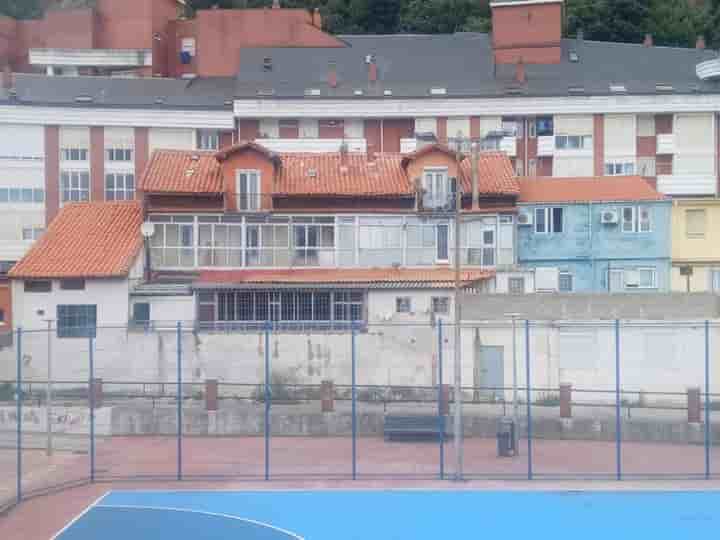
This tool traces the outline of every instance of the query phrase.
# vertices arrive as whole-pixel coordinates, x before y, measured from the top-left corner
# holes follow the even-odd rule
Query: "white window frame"
[[[82,146],[68,146],[60,148],[60,162],[70,162],[74,163],[79,162],[89,162],[89,148]]]
[[[558,292],[574,292],[574,278],[573,274],[569,271],[560,271],[558,275]],[[568,288],[564,288],[560,285],[563,281],[563,278],[569,279],[570,287]]]
[[[193,37],[186,37],[181,39],[181,52],[185,52],[189,53],[191,57],[196,57],[196,39]]]
[[[423,198],[423,206],[429,208],[436,208],[445,206],[448,202],[451,191],[450,181],[447,167],[429,167],[423,169],[422,186],[424,191]]]
[[[565,226],[564,222],[565,216],[564,207],[543,207],[534,209],[534,224],[533,229],[535,234],[563,234],[565,230]],[[562,219],[561,222],[561,230],[557,231],[554,226],[554,216],[556,211],[560,211]],[[538,214],[542,212],[545,226],[545,230],[541,231],[538,229],[539,225]]]
[[[240,211],[258,211],[261,209],[262,183],[261,173],[260,170],[254,169],[236,169],[236,193],[237,209]],[[243,193],[241,189],[241,182],[243,174],[246,178],[246,184],[248,187],[250,178],[254,176],[257,188],[257,193],[247,192]],[[247,203],[244,209],[242,204],[243,198]],[[255,204],[250,204],[253,200]]]
[[[657,269],[653,267],[638,267],[636,268],[628,269],[624,269],[624,287],[629,290],[644,289],[648,290],[651,289],[657,289]],[[638,285],[628,285],[627,280],[627,276],[628,272],[638,272]],[[642,281],[640,278],[641,272],[649,272],[651,279],[649,285],[641,285]]]
[[[60,187],[59,192],[60,206],[68,203],[77,202],[87,202],[91,200],[92,190],[92,184],[89,170],[73,170],[65,169],[60,171]],[[87,176],[87,188],[82,188],[82,177],[83,175]],[[64,175],[68,175],[69,184],[66,190],[64,183]],[[73,177],[76,176],[78,187],[73,187]],[[78,192],[78,198],[74,199],[73,200],[72,193]],[[84,199],[82,195],[87,191],[87,195]],[[70,195],[67,199],[65,196],[66,192]]]
[[[244,249],[243,240],[243,227],[242,223],[207,222],[203,221],[198,221],[197,237],[196,241],[197,247],[198,266],[202,268],[207,267],[241,267],[243,262],[243,253]],[[239,265],[225,264],[218,264],[218,260],[222,258],[228,260],[235,258],[239,261]],[[205,245],[201,244],[201,237],[209,231],[210,239],[210,245]],[[240,240],[238,245],[231,244],[230,239],[232,238],[231,231],[239,235]],[[220,237],[219,230],[222,230],[225,237],[223,240],[227,240],[224,244],[220,244]],[[209,257],[210,261],[209,264],[204,264],[204,257]]]
[[[720,292],[720,268],[716,267],[713,267],[708,270],[710,283],[709,284],[709,291],[716,293]]]
[[[220,133],[218,130],[198,129],[196,133],[196,146],[198,150],[208,150],[210,151],[219,150],[220,146]]]
[[[112,163],[121,162],[128,163],[133,161],[133,157],[134,151],[132,147],[122,146],[114,146],[116,147],[106,148],[105,151],[105,160]]]
[[[431,312],[436,315],[449,315],[450,311],[450,296],[432,296],[430,304]],[[444,304],[444,309],[437,309],[443,306]]]
[[[509,276],[508,279],[508,294],[517,295],[521,294],[525,294],[525,276]],[[518,284],[521,286],[520,290],[513,290],[513,284]]]
[[[34,241],[40,238],[44,234],[45,230],[43,227],[23,227],[22,232],[22,241]]]
[[[244,253],[243,266],[250,268],[275,267],[292,267],[292,254],[291,249],[292,241],[291,237],[293,233],[291,220],[284,222],[245,222],[245,231],[243,239],[243,247]],[[277,230],[285,230],[286,243],[283,245],[276,245]],[[256,235],[257,239],[257,244],[250,245],[250,241],[251,235]],[[266,253],[270,253],[271,264],[267,265],[262,263],[266,260]],[[277,264],[284,252],[284,258],[287,262],[283,265]],[[266,237],[269,233],[272,228],[272,242]]]
[[[555,134],[555,149],[565,151],[575,151],[592,149],[593,143],[593,135],[575,135]],[[570,146],[571,139],[578,146]],[[564,146],[559,143],[564,140]]]
[[[646,205],[640,205],[638,206],[625,206],[621,207],[621,230],[623,233],[630,234],[640,233],[645,234],[653,232],[651,207]],[[631,220],[626,219],[626,210],[631,210]],[[644,212],[647,215],[645,220],[642,216]]]
[[[605,175],[610,176],[631,176],[635,174],[635,165],[634,161],[612,160],[614,161],[605,161]]]
[[[133,172],[107,172],[105,175],[104,193],[106,201],[117,201],[134,200],[135,198],[136,189],[135,176]],[[131,179],[132,184],[132,188],[128,190],[128,179]],[[110,181],[112,181],[112,186],[108,186]],[[118,186],[122,183],[122,187]],[[110,193],[113,195],[109,197]]]
[[[404,296],[400,297],[396,297],[396,313],[403,313],[407,314],[412,313],[412,298],[409,296]]]
[[[451,252],[450,243],[450,227],[449,223],[437,223],[435,226],[435,238],[436,242],[435,244],[436,262],[441,263],[445,263],[449,262],[450,258],[450,250]],[[447,232],[446,245],[447,257],[441,258],[439,253],[440,249],[440,231],[442,227]]]
[[[685,229],[687,238],[703,238],[706,236],[707,224],[707,213],[705,209],[692,208],[685,210]],[[702,231],[691,231],[690,226],[689,215],[692,213],[696,213],[702,215]]]

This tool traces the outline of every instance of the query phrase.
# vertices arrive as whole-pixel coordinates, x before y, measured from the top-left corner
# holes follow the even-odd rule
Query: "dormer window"
[[[447,168],[425,168],[423,174],[422,186],[423,190],[423,207],[432,209],[445,208],[451,209],[454,205],[453,196],[455,192],[455,178],[449,178]]]
[[[256,170],[236,170],[237,207],[239,211],[254,211],[260,209],[261,186],[260,185],[260,171]]]

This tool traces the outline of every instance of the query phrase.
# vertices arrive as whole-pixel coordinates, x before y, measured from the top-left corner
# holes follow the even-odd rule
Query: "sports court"
[[[452,537],[515,538],[591,539],[628,538],[678,539],[702,535],[713,536],[720,527],[720,492],[704,491],[619,491],[456,491],[452,490],[264,491],[131,491],[117,490],[105,494],[54,536],[52,540],[142,540],[169,538],[176,540],[215,539],[266,540],[306,539],[318,540],[413,539],[420,540]]]

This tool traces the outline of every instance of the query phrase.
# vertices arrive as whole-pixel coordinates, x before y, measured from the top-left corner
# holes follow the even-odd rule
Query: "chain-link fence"
[[[713,478],[720,474],[720,412],[720,367],[716,358],[720,324],[715,321],[661,322],[640,321],[547,322],[518,320],[464,322],[457,342],[455,326],[441,320],[420,324],[350,324],[324,328],[315,325],[285,326],[273,323],[199,329],[182,322],[146,327],[112,327],[67,329],[17,330],[0,338],[0,508],[36,494],[78,483],[122,479],[236,479],[551,478]],[[462,431],[455,429],[457,413]]]

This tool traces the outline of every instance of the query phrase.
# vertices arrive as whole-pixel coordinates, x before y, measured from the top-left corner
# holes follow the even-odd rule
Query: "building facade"
[[[720,206],[717,199],[679,198],[673,201],[672,216],[672,287],[675,292],[720,292],[720,252],[716,230],[720,223]]]
[[[671,201],[658,193],[641,177],[616,177],[612,178],[558,179],[522,179],[518,219],[518,261],[520,266],[535,269],[535,286],[537,291],[583,292],[635,292],[656,293],[670,291],[671,249],[670,245]]]

